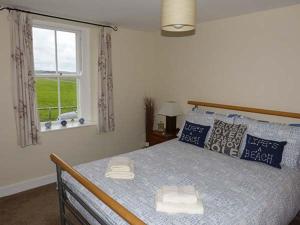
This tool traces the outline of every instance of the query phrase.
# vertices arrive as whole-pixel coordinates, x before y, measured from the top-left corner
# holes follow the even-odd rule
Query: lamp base
[[[166,133],[169,134],[176,134],[176,116],[166,116]]]

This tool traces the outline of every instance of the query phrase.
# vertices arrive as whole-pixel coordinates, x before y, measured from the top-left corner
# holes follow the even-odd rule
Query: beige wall
[[[187,107],[186,101],[190,99],[207,101],[226,104],[234,104],[246,106],[267,108],[277,110],[284,110],[294,112],[300,112],[300,93],[299,89],[300,79],[300,4],[296,6],[266,11],[209,22],[201,23],[197,28],[196,35],[182,38],[164,37],[160,38],[160,47],[158,56],[160,56],[160,72],[157,77],[156,96],[159,101],[176,100],[185,108]]]
[[[23,149],[19,148],[16,143],[16,134],[11,92],[10,65],[10,47],[9,26],[6,13],[0,13],[0,88],[0,122],[1,126],[0,131],[0,187],[19,182],[25,180],[50,174],[55,172],[53,164],[49,161],[49,153],[54,152],[70,163],[75,164],[89,161],[116,154],[130,151],[141,147],[144,143],[144,117],[143,98],[147,90],[148,79],[152,74],[152,70],[154,62],[154,35],[149,33],[122,29],[112,34],[113,46],[114,100],[116,123],[116,132],[107,134],[97,135],[96,126],[76,128],[66,130],[49,132],[41,134],[41,145],[29,147]],[[92,84],[96,84],[96,77],[97,31],[91,28],[91,68]],[[95,104],[96,92],[95,85],[92,85],[93,98]],[[94,106],[94,115],[96,114]]]

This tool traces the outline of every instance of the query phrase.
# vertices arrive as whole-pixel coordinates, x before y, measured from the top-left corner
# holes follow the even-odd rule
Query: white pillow
[[[205,126],[209,126],[211,127],[208,133],[207,138],[210,136],[214,121],[216,119],[223,121],[227,123],[232,123],[234,122],[234,118],[232,117],[230,118],[225,115],[216,113],[207,113],[206,111],[199,109],[194,109],[190,111],[185,115],[185,120],[184,120],[180,130],[177,135],[177,137],[180,137],[186,121],[193,123],[198,124]]]

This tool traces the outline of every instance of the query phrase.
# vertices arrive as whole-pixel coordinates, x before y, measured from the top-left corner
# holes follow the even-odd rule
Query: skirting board
[[[15,194],[20,192],[25,191],[38,187],[52,183],[56,182],[56,174],[52,174],[48,175],[32,179],[9,185],[0,187],[0,197],[3,197]]]

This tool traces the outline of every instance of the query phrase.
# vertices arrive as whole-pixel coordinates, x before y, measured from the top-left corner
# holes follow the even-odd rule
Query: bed
[[[202,149],[198,147],[178,141],[178,138],[158,145],[122,155],[132,158],[135,164],[135,180],[115,180],[107,178],[104,175],[109,158],[103,159],[72,167],[53,154],[51,158],[57,165],[61,220],[62,225],[70,223],[65,212],[65,208],[69,209],[82,224],[121,224],[172,224],[177,225],[188,224],[211,225],[288,225],[300,210],[300,170],[284,167],[280,170],[263,164],[242,160]],[[158,212],[155,209],[155,193],[162,185],[194,185],[200,192],[204,207],[204,215],[167,214]],[[265,110],[259,113],[271,114],[278,111]],[[238,111],[245,111],[251,109],[240,107]],[[290,117],[300,116],[299,114],[289,113]],[[195,101],[191,104],[197,105]]]

